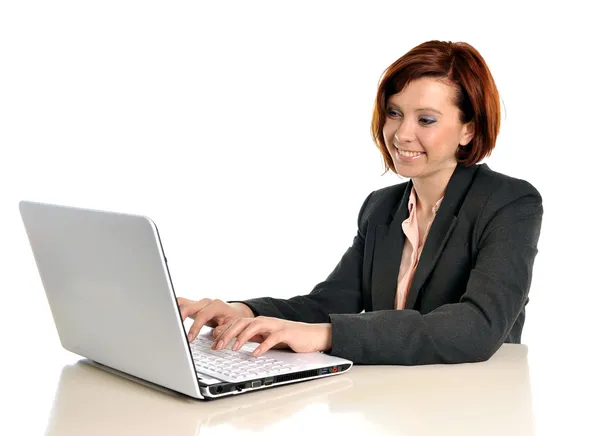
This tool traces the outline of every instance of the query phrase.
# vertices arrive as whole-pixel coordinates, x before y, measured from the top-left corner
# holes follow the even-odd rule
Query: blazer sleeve
[[[308,295],[301,295],[286,299],[266,297],[239,301],[250,307],[255,316],[269,316],[293,321],[311,323],[329,323],[329,315],[333,313],[346,313],[353,314],[362,312],[364,308],[361,289],[363,256],[367,222],[365,210],[373,193],[372,191],[363,202],[358,215],[358,229],[352,244],[346,251],[336,266],[326,279],[316,285]]]
[[[332,348],[328,353],[349,359],[358,364],[377,364],[406,365],[473,362],[487,360],[496,352],[506,339],[516,319],[527,301],[543,214],[542,200],[537,190],[527,182],[512,183],[506,182],[488,197],[475,226],[478,254],[468,280],[465,292],[457,303],[444,305],[426,314],[422,314],[415,310],[387,310],[357,314],[330,314],[332,328]]]

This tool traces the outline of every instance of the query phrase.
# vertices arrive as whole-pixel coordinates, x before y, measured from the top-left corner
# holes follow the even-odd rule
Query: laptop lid
[[[94,210],[26,201],[21,201],[18,206],[62,346],[69,351],[120,371],[196,398],[202,398],[188,344],[156,226],[151,219],[144,216]]]

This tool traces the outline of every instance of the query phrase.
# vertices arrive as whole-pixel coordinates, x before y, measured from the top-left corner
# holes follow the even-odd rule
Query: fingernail
[[[193,339],[193,337],[192,333],[189,333],[188,336],[188,340],[190,343]]]
[[[218,345],[217,343],[217,348],[215,348],[219,350],[222,349],[224,344],[223,340],[219,340]]]
[[[237,351],[240,346],[240,342],[236,340],[236,341],[233,346],[232,349],[232,350]]]
[[[261,352],[260,348],[256,348],[253,353],[256,356],[258,356]]]

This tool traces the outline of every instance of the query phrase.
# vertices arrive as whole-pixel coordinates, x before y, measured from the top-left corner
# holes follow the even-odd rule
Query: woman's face
[[[397,174],[409,178],[426,178],[436,174],[441,170],[453,170],[457,163],[455,154],[459,145],[467,145],[473,137],[472,123],[464,124],[460,122],[460,111],[453,101],[455,91],[452,87],[433,78],[422,78],[409,83],[401,92],[389,97],[386,109],[386,118],[383,129],[386,148],[392,157]]]

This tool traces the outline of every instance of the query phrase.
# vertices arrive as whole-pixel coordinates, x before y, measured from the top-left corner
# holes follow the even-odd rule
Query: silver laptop
[[[212,350],[212,329],[204,327],[195,342],[188,342],[157,228],[152,220],[144,216],[27,201],[20,201],[19,209],[61,344],[67,350],[115,370],[197,399],[212,399],[319,378],[342,374],[352,367],[351,361],[321,353],[296,353],[290,350],[272,349],[258,358],[251,354],[258,344],[248,343],[238,351],[231,351],[231,343],[224,350]]]

